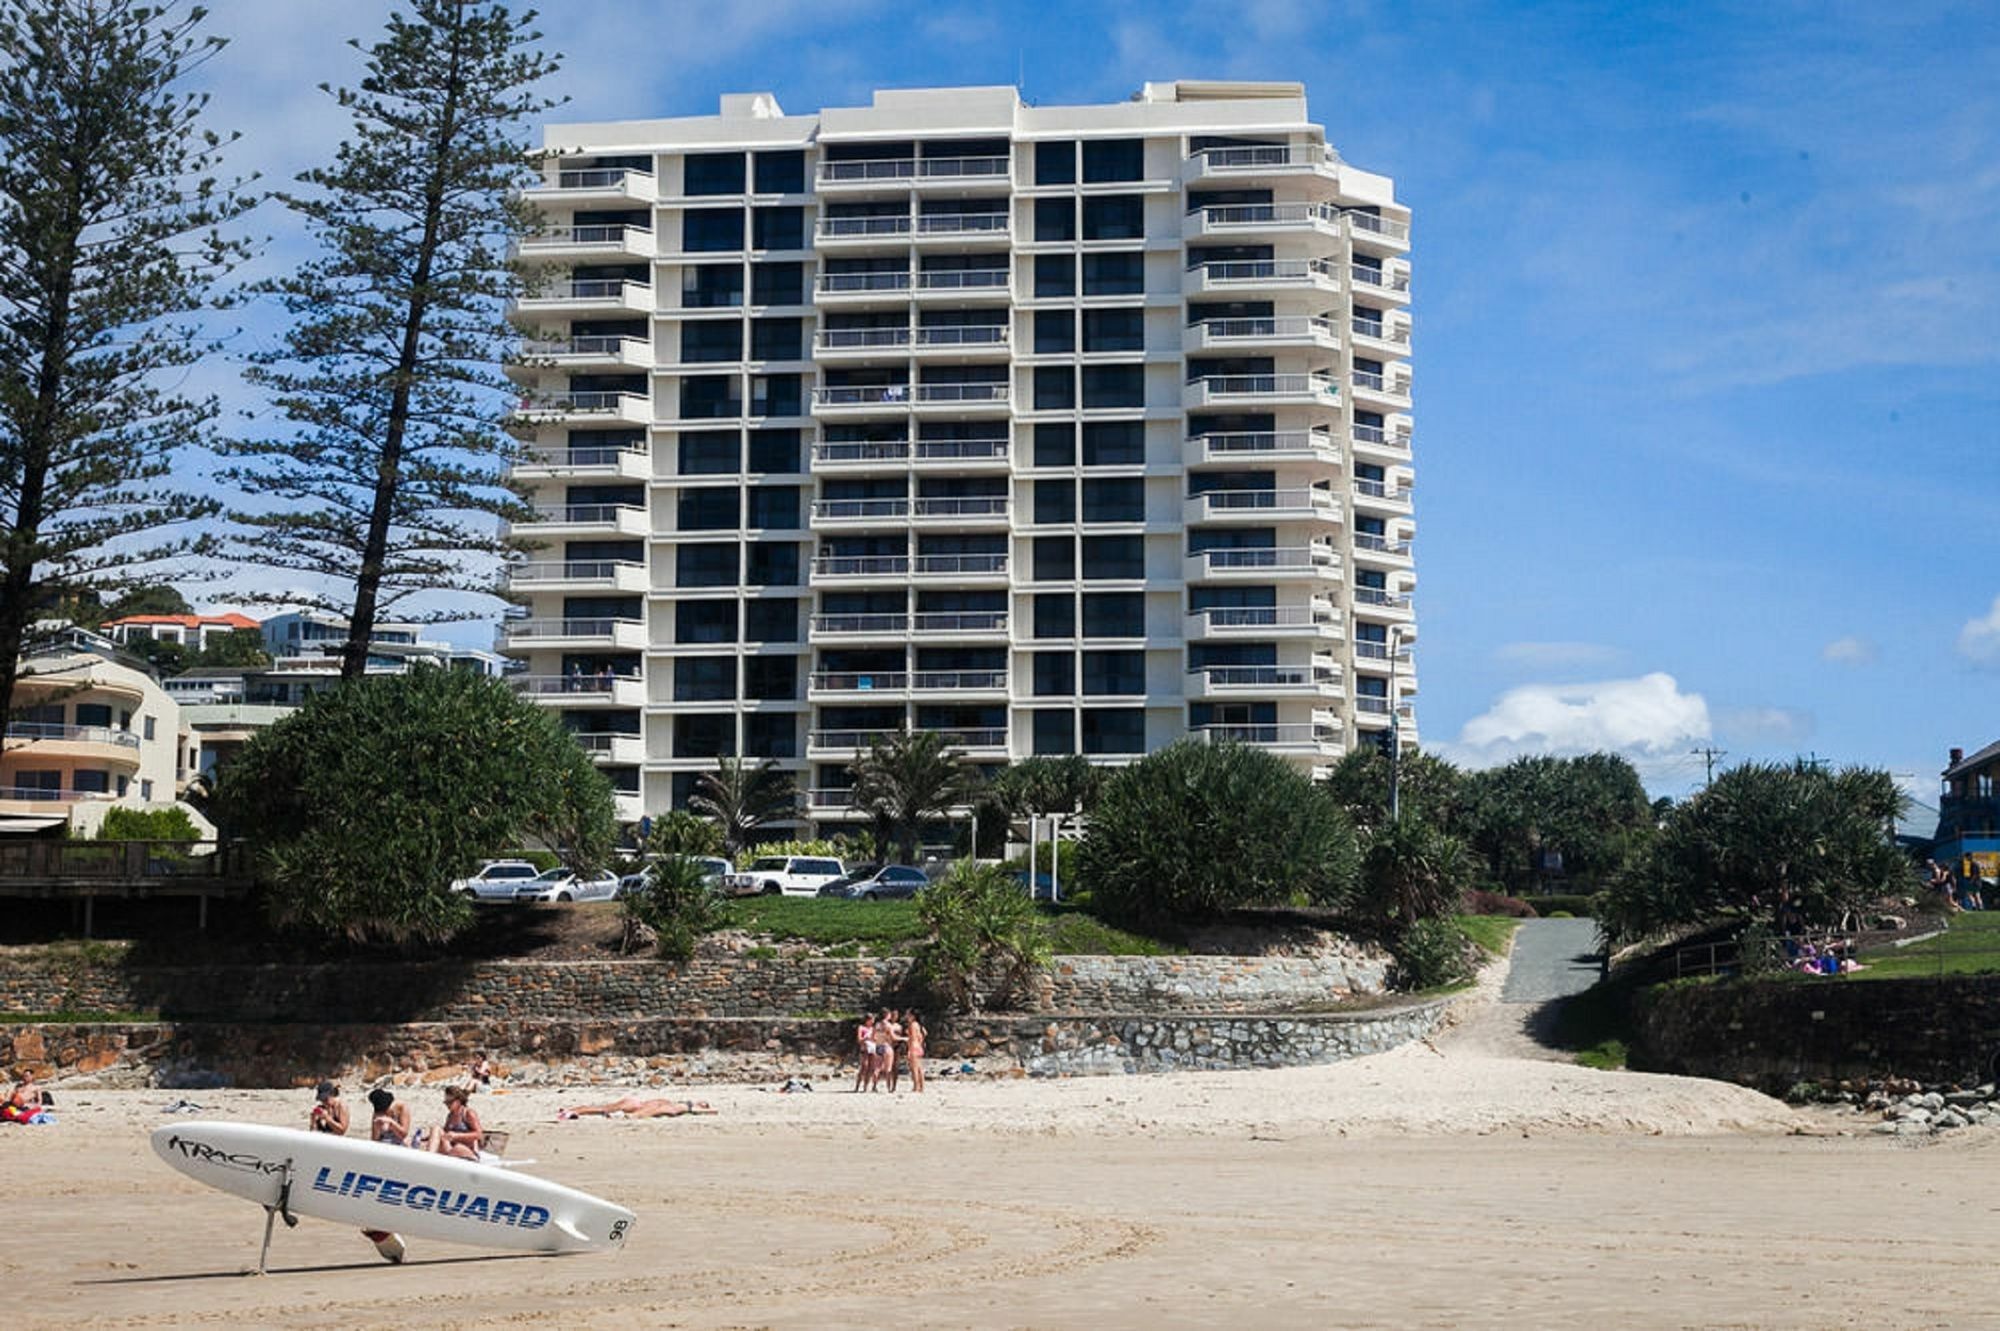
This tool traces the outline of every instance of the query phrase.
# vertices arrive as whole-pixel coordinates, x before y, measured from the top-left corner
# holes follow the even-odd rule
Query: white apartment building
[[[89,645],[95,634],[63,635],[22,657],[13,710],[0,739],[0,834],[37,833],[66,823],[76,835],[92,834],[111,805],[153,809],[172,805],[199,763],[199,739],[184,726],[180,708],[150,673],[135,664],[114,659]]]
[[[1262,746],[1318,771],[1355,745],[1414,740],[1408,215],[1388,178],[1349,167],[1310,120],[1300,84],[1151,83],[1125,104],[1030,107],[1008,86],[876,92],[871,106],[788,117],[768,93],[724,96],[719,116],[549,127],[539,205],[544,225],[519,251],[537,279],[514,313],[527,332],[517,424],[534,456],[516,471],[540,507],[539,551],[512,573],[530,613],[502,624],[502,646],[527,665],[520,686],[563,713],[617,785],[626,818],[679,805],[719,754],[771,757],[797,773],[818,822],[847,816],[849,764],[876,736],[908,726],[947,732],[975,764],[1070,752],[1121,763],[1190,733]]]

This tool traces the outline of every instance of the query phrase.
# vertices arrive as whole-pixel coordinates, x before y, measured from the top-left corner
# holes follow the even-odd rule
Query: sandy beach
[[[383,1265],[358,1235],[311,1219],[277,1235],[270,1276],[252,1277],[262,1213],[174,1174],[152,1157],[144,1135],[184,1093],[216,1117],[299,1124],[311,1099],[301,1091],[59,1091],[58,1126],[0,1130],[0,1169],[15,1222],[0,1261],[14,1326],[121,1327],[182,1325],[692,1327],[1260,1327],[1934,1327],[1990,1324],[2000,1282],[1985,1239],[2000,1132],[1925,1143],[1827,1135],[1772,1100],[1720,1083],[1589,1070],[1522,1055],[1508,1031],[1519,1010],[1483,1008],[1435,1042],[1334,1066],[1279,1071],[1064,1080],[936,1079],[927,1095],[857,1096],[831,1080],[795,1096],[740,1084],[694,1088],[720,1112],[700,1119],[551,1121],[575,1092],[498,1087],[477,1097],[489,1125],[513,1130],[510,1157],[535,1160],[534,1172],[619,1200],[641,1216],[623,1255],[522,1259],[421,1244],[402,1268]],[[423,1112],[434,1092],[406,1092]]]

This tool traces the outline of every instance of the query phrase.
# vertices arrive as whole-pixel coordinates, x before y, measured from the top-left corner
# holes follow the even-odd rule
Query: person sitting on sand
[[[309,1129],[315,1132],[344,1136],[349,1130],[350,1122],[348,1109],[341,1100],[338,1086],[333,1081],[321,1081],[316,1090],[316,1098],[309,1117]]]
[[[481,1052],[467,1065],[466,1073],[470,1083],[468,1089],[489,1086],[492,1080],[493,1072],[489,1059],[485,1054]]]
[[[705,1101],[658,1098],[644,1099],[634,1096],[626,1096],[608,1104],[575,1106],[558,1110],[557,1122],[567,1121],[586,1116],[611,1116],[620,1115],[630,1118],[678,1117],[684,1115],[708,1115],[718,1112]]]
[[[410,1109],[397,1101],[393,1093],[384,1087],[369,1092],[368,1099],[373,1110],[370,1131],[371,1141],[401,1146],[414,1145]]]
[[[0,1103],[0,1122],[28,1125],[50,1125],[55,1120],[48,1114],[44,1098],[31,1073],[24,1073],[5,1101]]]
[[[469,1105],[469,1091],[458,1085],[445,1088],[446,1117],[440,1128],[429,1136],[428,1147],[432,1151],[463,1159],[478,1160],[484,1130],[478,1116]]]

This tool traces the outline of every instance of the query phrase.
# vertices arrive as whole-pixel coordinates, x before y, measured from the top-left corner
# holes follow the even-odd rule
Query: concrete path
[[[1550,1046],[1544,1038],[1559,1002],[1594,985],[1599,975],[1595,922],[1590,920],[1525,920],[1516,930],[1509,956],[1488,966],[1450,1028],[1438,1038],[1441,1049],[1484,1057],[1568,1062],[1573,1056]]]
[[[1535,919],[1523,921],[1515,933],[1510,969],[1499,1001],[1511,1004],[1540,1004],[1582,992],[1596,983],[1600,977],[1599,948],[1596,922],[1588,919]]]

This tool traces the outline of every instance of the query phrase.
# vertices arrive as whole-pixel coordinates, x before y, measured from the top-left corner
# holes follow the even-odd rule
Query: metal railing
[[[909,290],[913,276],[908,270],[862,272],[832,272],[820,274],[816,287],[821,294],[833,294]]]
[[[643,562],[622,561],[531,561],[515,565],[508,570],[510,583],[519,584],[566,582],[613,583],[621,571],[644,572]]]
[[[1202,443],[1205,456],[1212,457],[1229,455],[1331,450],[1333,446],[1331,433],[1319,430],[1220,432],[1194,436]]]
[[[1356,604],[1384,608],[1408,608],[1411,599],[1409,593],[1398,593],[1379,588],[1357,587],[1353,589]]]
[[[637,355],[649,352],[650,344],[645,339],[620,335],[581,335],[559,340],[528,341],[522,344],[522,355],[529,358],[549,358],[561,356],[623,356],[628,343]]]
[[[1331,320],[1308,316],[1279,317],[1209,319],[1197,324],[1208,341],[1219,341],[1286,338],[1291,339],[1318,336],[1337,341],[1337,329]]]
[[[643,619],[623,617],[502,620],[501,635],[510,640],[566,639],[612,639],[622,625],[643,630]]]
[[[916,455],[919,460],[941,461],[946,460],[1005,460],[1010,453],[1010,440],[1004,437],[934,440],[917,440]]]
[[[1398,292],[1408,291],[1409,286],[1408,274],[1400,270],[1389,270],[1354,264],[1349,271],[1354,284]]]
[[[654,233],[648,228],[619,223],[615,224],[592,224],[549,228],[523,237],[521,243],[524,248],[552,247],[572,245],[623,244],[628,235],[650,241]]]
[[[906,214],[883,216],[843,217],[823,217],[818,220],[817,233],[821,238],[833,239],[862,237],[907,235],[911,229],[911,218]]]
[[[643,516],[645,510],[641,506],[617,504],[538,506],[533,510],[539,522],[581,526],[612,526],[628,515]]]
[[[581,695],[611,695],[619,682],[639,683],[640,677],[635,674],[611,674],[599,673],[568,675],[517,675],[506,678],[509,686],[516,691],[530,696]]]
[[[1400,432],[1392,432],[1378,426],[1357,424],[1351,427],[1351,437],[1355,443],[1405,450],[1410,448],[1410,436]]]
[[[1308,395],[1326,397],[1337,397],[1337,385],[1330,376],[1305,373],[1206,376],[1187,381],[1211,398],[1240,397],[1291,396]]]
[[[819,332],[818,343],[822,350],[840,350],[885,347],[904,347],[911,343],[911,330],[906,327],[882,328],[826,329]]]
[[[0,881],[26,879],[74,881],[81,885],[93,882],[169,879],[228,878],[247,874],[250,858],[244,843],[232,841],[76,840],[37,839],[0,840]],[[65,800],[85,797],[78,792],[62,796]],[[39,792],[44,798],[56,798],[52,792]],[[0,790],[0,798],[14,797]]]
[[[916,345],[935,347],[989,346],[1005,347],[1009,340],[1008,328],[1003,324],[980,325],[922,326],[917,329]]]
[[[63,741],[106,744],[137,749],[141,746],[140,736],[133,731],[105,726],[86,726],[51,723],[17,721],[6,724],[5,735],[7,739]]]
[[[1337,558],[1329,551],[1322,551],[1312,547],[1214,548],[1197,553],[1193,557],[1205,563],[1211,571],[1271,571],[1304,570],[1337,566]]]
[[[1208,282],[1289,282],[1308,281],[1316,277],[1337,281],[1339,269],[1330,261],[1315,259],[1272,259],[1268,260],[1228,260],[1197,263],[1189,266],[1189,272],[1200,271]]]
[[[1296,167],[1331,168],[1341,165],[1337,153],[1322,144],[1266,145],[1209,148],[1191,154],[1207,171],[1249,171],[1263,169]]]
[[[1006,516],[1011,501],[1004,495],[921,497],[914,502],[912,513],[918,517],[957,517]]]
[[[1214,490],[1191,496],[1211,511],[1332,509],[1335,504],[1329,492],[1301,489],[1246,490]]]
[[[1226,741],[1256,745],[1333,745],[1339,742],[1339,735],[1332,727],[1309,723],[1279,723],[1275,724],[1221,725],[1196,728],[1189,733],[1208,741]]]
[[[814,444],[813,455],[816,461],[826,462],[889,461],[907,459],[910,454],[910,441],[904,439],[877,441],[820,441]]]
[[[1281,687],[1337,683],[1339,673],[1329,668],[1308,666],[1273,666],[1221,666],[1191,667],[1187,673],[1204,675],[1209,687]]]
[[[1410,391],[1410,382],[1406,376],[1385,375],[1384,373],[1357,369],[1351,372],[1353,382],[1357,387],[1376,392],[1400,395],[1407,395]]]
[[[1384,218],[1378,215],[1351,209],[1344,213],[1353,229],[1397,240],[1406,240],[1409,235],[1409,224],[1400,220]]]
[[[1009,557],[1004,553],[983,553],[979,554],[920,555],[915,558],[912,571],[918,575],[947,575],[960,576],[984,574],[1005,574]]]
[[[815,404],[822,407],[890,405],[895,406],[907,405],[910,400],[910,387],[905,384],[858,386],[823,386],[813,388],[812,394]]]
[[[529,467],[561,467],[592,468],[615,467],[628,457],[643,458],[649,454],[645,443],[634,443],[627,445],[588,447],[572,447],[539,453],[531,460],[522,465]]]
[[[899,517],[907,516],[910,510],[910,500],[905,498],[815,500],[812,506],[812,517],[830,520],[850,520]]]
[[[1355,548],[1372,552],[1396,555],[1408,553],[1409,545],[1407,541],[1376,533],[1356,532],[1353,537]]]
[[[1409,341],[1409,330],[1403,326],[1378,320],[1369,320],[1356,318],[1351,321],[1352,331],[1355,335],[1406,346]]]
[[[999,288],[1008,285],[1010,278],[1009,270],[1004,269],[953,269],[927,270],[920,272],[918,285],[921,290],[955,290]]]
[[[1190,616],[1204,618],[1210,629],[1225,628],[1256,629],[1317,626],[1338,623],[1332,611],[1306,606],[1292,606],[1234,607],[1214,606],[1188,612]]]
[[[648,284],[622,279],[574,279],[566,282],[556,282],[525,292],[522,299],[548,301],[622,299],[630,291],[635,299],[643,297],[649,301],[652,288]]]
[[[651,173],[630,167],[582,168],[558,170],[555,189],[599,189],[623,186],[629,179],[635,183],[640,180],[651,182],[654,178]]]
[[[924,214],[918,218],[918,233],[926,235],[946,235],[971,233],[1004,234],[1009,230],[1010,220],[1008,214],[1001,212],[967,212],[957,213]]]
[[[921,383],[916,386],[916,401],[921,404],[1004,404],[1010,399],[1010,386],[1005,383]]]
[[[1200,213],[1206,226],[1248,226],[1271,225],[1289,226],[1318,224],[1337,225],[1340,211],[1337,207],[1326,204],[1304,203],[1267,203],[1236,205],[1215,205],[1190,209],[1190,213]]]
[[[822,555],[813,561],[814,576],[830,577],[851,576],[905,576],[910,572],[911,562],[910,556],[844,556]]]
[[[819,181],[832,184],[921,178],[932,179],[1001,176],[1008,174],[1010,159],[1003,156],[944,158],[904,158],[861,161],[822,161],[819,165]]]

